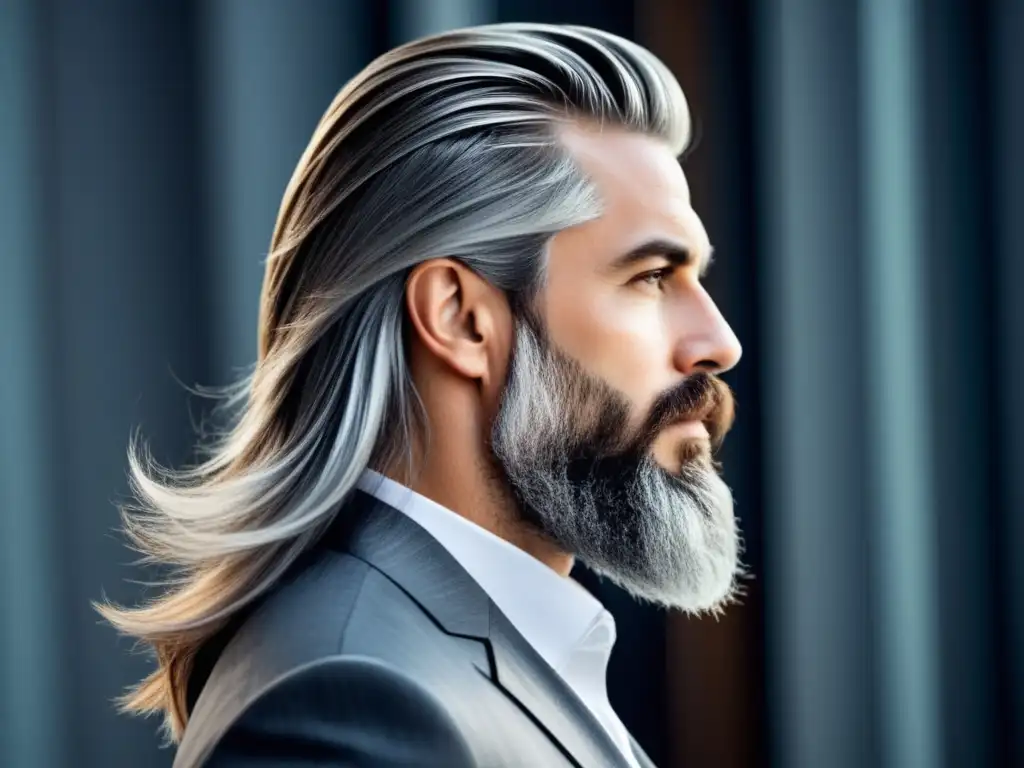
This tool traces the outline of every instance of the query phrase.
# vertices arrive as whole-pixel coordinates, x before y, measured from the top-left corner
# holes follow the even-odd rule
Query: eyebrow
[[[624,269],[651,258],[660,257],[665,259],[674,267],[692,266],[697,256],[692,249],[681,243],[675,241],[663,239],[654,239],[642,243],[615,259],[611,266],[614,271]],[[704,277],[713,262],[713,248],[709,248],[700,266],[700,277]]]

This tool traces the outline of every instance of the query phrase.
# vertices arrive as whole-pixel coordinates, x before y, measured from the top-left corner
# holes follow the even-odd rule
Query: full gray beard
[[[559,351],[552,349],[527,322],[519,326],[509,378],[491,436],[493,453],[526,521],[566,552],[637,597],[663,606],[693,612],[718,609],[733,597],[739,569],[740,542],[730,490],[707,457],[685,458],[678,474],[663,469],[653,458],[649,445],[628,445],[629,404],[624,397]]]

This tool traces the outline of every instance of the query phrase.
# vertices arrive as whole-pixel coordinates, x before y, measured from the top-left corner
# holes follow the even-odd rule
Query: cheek
[[[643,297],[636,299],[617,296],[612,292],[600,292],[587,297],[580,292],[569,302],[551,302],[548,307],[548,327],[552,342],[581,363],[587,371],[601,378],[629,399],[641,419],[655,396],[673,385],[672,357],[666,322],[656,302]]]

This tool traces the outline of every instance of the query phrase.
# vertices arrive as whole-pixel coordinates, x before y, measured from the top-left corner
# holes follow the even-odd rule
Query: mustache
[[[714,374],[698,373],[688,377],[677,387],[663,393],[654,401],[642,431],[643,439],[650,442],[664,429],[674,424],[687,421],[701,421],[708,430],[713,449],[718,450],[732,426],[735,416],[735,402],[733,394],[728,385]]]

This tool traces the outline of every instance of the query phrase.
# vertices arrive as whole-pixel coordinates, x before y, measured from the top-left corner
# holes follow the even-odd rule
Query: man
[[[179,473],[158,469],[136,450],[130,453],[140,508],[127,514],[127,532],[152,558],[181,568],[163,596],[140,609],[100,608],[117,627],[154,647],[159,668],[125,699],[130,712],[161,712],[178,749],[175,766],[650,766],[608,703],[604,677],[616,630],[608,612],[568,575],[576,557],[642,600],[691,612],[715,610],[730,598],[739,565],[732,501],[711,457],[732,420],[731,394],[716,376],[739,360],[740,345],[699,281],[712,253],[677,160],[689,138],[689,114],[677,81],[648,51],[612,35],[577,27],[498,25],[451,32],[412,43],[380,57],[342,90],[323,118],[287,189],[273,238],[262,297],[259,364],[232,397],[237,417],[200,466]]]

